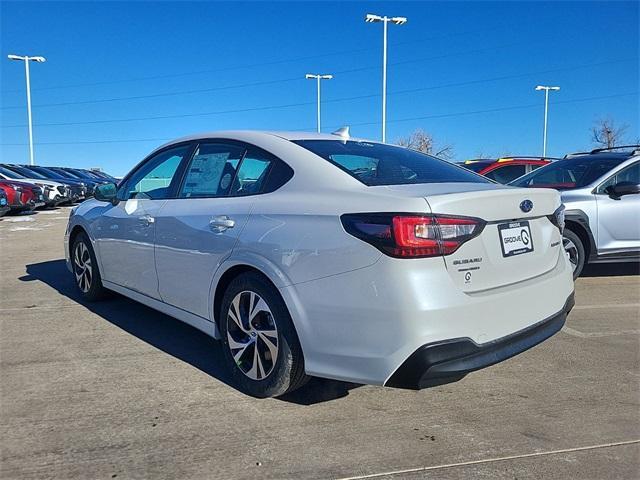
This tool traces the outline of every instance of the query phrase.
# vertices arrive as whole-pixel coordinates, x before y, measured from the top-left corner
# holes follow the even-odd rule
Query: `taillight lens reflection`
[[[429,257],[452,254],[465,242],[478,235],[484,227],[485,221],[476,218],[440,215],[415,215],[374,213],[372,214],[345,214],[341,218],[346,231],[356,237],[369,243],[390,256],[402,258],[410,258]]]

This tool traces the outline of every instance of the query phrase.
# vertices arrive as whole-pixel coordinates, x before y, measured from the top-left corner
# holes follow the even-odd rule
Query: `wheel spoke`
[[[246,372],[246,375],[255,380],[258,379],[257,373],[258,357],[258,352],[257,345],[253,341],[254,347],[254,351],[253,355],[251,368]]]
[[[257,352],[255,356],[257,364],[257,367],[258,379],[266,377],[266,375],[262,362],[260,353],[258,349],[258,344],[256,340],[255,351]]]
[[[275,335],[275,341],[266,335],[265,336],[265,332],[258,331],[258,336],[266,346],[270,353],[272,363],[275,363],[277,356],[278,349],[277,348],[277,332]]]
[[[232,320],[242,331],[246,333],[246,331],[240,319],[240,309],[239,305],[240,299],[240,295],[238,295],[233,300],[228,311],[228,317],[232,319]]]
[[[239,365],[241,357],[243,356],[246,350],[252,343],[251,340],[245,343],[241,343],[237,342],[228,334],[228,340],[230,348],[233,350],[237,349],[238,351],[235,353],[232,352],[235,362]],[[231,346],[233,341],[233,344],[236,346]]]
[[[227,333],[227,337],[229,346],[232,350],[241,349],[245,349],[251,342],[250,338],[246,342],[241,341],[238,341],[233,338],[230,333]]]
[[[253,304],[253,308],[250,310],[249,319],[250,321],[254,319],[257,314],[261,312],[266,312],[270,313],[269,307],[268,306],[264,300],[260,297],[258,297],[258,301]]]

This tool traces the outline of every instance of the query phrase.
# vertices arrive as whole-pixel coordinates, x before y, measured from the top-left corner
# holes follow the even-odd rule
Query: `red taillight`
[[[450,254],[454,252],[465,242],[478,235],[484,227],[485,221],[476,218],[440,215],[422,215],[372,213],[368,214],[345,214],[341,218],[344,227],[347,232],[369,243],[390,256],[404,258],[430,257]]]

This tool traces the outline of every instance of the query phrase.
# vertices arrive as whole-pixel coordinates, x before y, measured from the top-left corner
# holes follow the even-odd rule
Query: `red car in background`
[[[535,157],[504,157],[497,159],[481,159],[469,160],[457,164],[502,184],[506,184],[538,168],[548,164],[555,159]]]
[[[40,206],[44,205],[44,196],[41,188],[33,185],[21,182],[2,180],[0,183],[0,187],[5,193],[7,197],[7,201],[11,212],[16,212],[32,210]]]

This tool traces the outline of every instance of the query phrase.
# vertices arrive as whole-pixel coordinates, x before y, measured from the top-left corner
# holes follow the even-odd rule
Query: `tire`
[[[254,272],[242,273],[232,280],[224,293],[218,318],[218,325],[221,335],[225,362],[236,386],[241,391],[256,398],[264,398],[280,396],[301,387],[309,379],[305,374],[303,353],[291,317],[284,301],[275,287],[266,277]],[[253,309],[254,316],[250,317]]]
[[[571,230],[565,228],[563,235],[563,246],[569,257],[573,270],[573,276],[574,280],[579,277],[585,264],[586,256],[584,246],[579,236]]]
[[[77,235],[74,240],[70,251],[75,283],[82,297],[86,300],[92,302],[100,300],[106,297],[109,292],[102,285],[101,278],[97,262],[90,240],[86,234],[83,232]]]

